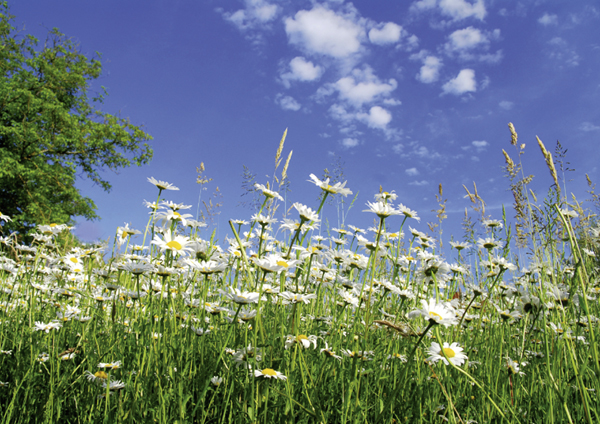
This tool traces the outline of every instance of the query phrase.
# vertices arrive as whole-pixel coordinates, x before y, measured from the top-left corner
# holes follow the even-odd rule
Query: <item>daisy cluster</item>
[[[0,238],[0,308],[11,329],[3,325],[0,361],[12,360],[22,349],[12,336],[17,324],[34,343],[27,345],[36,367],[58,360],[73,364],[72,373],[99,387],[101,394],[138,390],[143,375],[167,385],[179,378],[177,369],[201,373],[206,383],[199,392],[234,390],[239,381],[253,379],[262,385],[286,384],[326,360],[327,368],[317,368],[325,379],[337,374],[368,378],[392,372],[410,376],[412,367],[426,367],[432,371],[442,364],[476,373],[478,364],[487,360],[482,344],[501,335],[497,356],[507,379],[526,378],[529,370],[559,348],[576,349],[589,344],[596,326],[598,284],[594,262],[600,230],[592,230],[587,248],[576,252],[564,251],[555,262],[536,259],[521,267],[510,253],[505,221],[483,219],[481,228],[462,241],[449,242],[457,256],[452,263],[440,254],[440,239],[405,224],[419,221],[418,213],[399,203],[395,192],[378,192],[364,211],[374,214],[376,226],[364,229],[350,225],[324,230],[321,213],[327,197],[352,195],[345,183],[324,181],[311,174],[309,181],[322,191],[318,209],[294,202],[293,213],[279,220],[274,213],[283,197],[268,185],[256,184],[255,189],[263,195],[262,207],[248,220],[230,220],[231,233],[222,246],[202,236],[205,223],[184,212],[192,206],[161,199],[161,194],[178,188],[167,182],[148,179],[160,191],[156,202],[146,202],[150,218],[143,232],[127,225],[117,228],[112,244],[77,246],[61,252],[56,239],[70,228],[65,225],[40,225],[29,244],[19,243],[14,235]],[[119,347],[132,356],[125,362],[136,366],[125,371],[121,361],[101,362]],[[180,356],[196,362],[195,352],[203,352],[203,368],[179,362]],[[168,361],[150,370],[145,354]],[[11,373],[5,372],[0,378],[12,387]],[[84,368],[97,359],[97,371]],[[185,346],[180,353],[174,345]]]

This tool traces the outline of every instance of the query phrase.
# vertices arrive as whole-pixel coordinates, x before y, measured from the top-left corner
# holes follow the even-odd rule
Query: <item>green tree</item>
[[[6,2],[0,2],[0,212],[11,217],[12,221],[4,223],[3,232],[14,231],[24,234],[37,224],[62,223],[73,224],[73,217],[80,216],[90,219],[97,219],[96,206],[90,198],[82,196],[74,184],[77,175],[83,175],[109,192],[111,185],[98,174],[101,169],[116,170],[134,163],[139,166],[150,161],[153,151],[145,142],[152,137],[125,119],[102,112],[94,106],[101,104],[106,93],[103,87],[99,94],[92,97],[90,83],[101,75],[101,62],[96,58],[89,59],[79,51],[77,44],[56,29],[51,30],[43,47],[32,35],[23,35],[10,24],[13,19]]]

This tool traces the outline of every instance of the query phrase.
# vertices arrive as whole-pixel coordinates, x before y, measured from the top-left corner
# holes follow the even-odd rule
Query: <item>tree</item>
[[[14,17],[10,15],[7,2],[0,2],[0,212],[11,217],[12,221],[4,223],[3,232],[12,231],[25,234],[38,224],[61,223],[73,224],[75,215],[97,220],[96,206],[90,198],[84,197],[74,185],[77,174],[83,175],[109,192],[111,185],[98,174],[101,169],[116,170],[134,163],[139,166],[150,161],[153,151],[145,142],[152,137],[125,119],[102,112],[95,107],[103,102],[106,93],[103,87],[99,94],[91,98],[91,82],[101,75],[101,62],[96,58],[89,59],[79,51],[77,44],[56,29],[51,30],[43,46],[39,48],[39,41],[31,35],[22,35],[10,24]]]

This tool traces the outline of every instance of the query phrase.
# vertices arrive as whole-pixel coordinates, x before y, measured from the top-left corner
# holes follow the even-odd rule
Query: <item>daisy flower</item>
[[[155,235],[151,243],[156,245],[160,248],[161,252],[168,250],[177,253],[184,254],[191,251],[190,242],[190,238],[172,233],[170,229],[167,229],[162,239],[159,234]]]
[[[398,207],[398,211],[402,214],[406,216],[408,218],[412,218],[420,222],[420,217],[418,217],[417,212],[410,209],[402,204],[401,203]]]
[[[117,362],[105,363],[100,363],[96,366],[99,368],[110,369],[112,370],[116,369],[121,368],[122,362],[120,361],[115,361]]]
[[[280,372],[269,368],[265,368],[262,370],[255,370],[253,375],[257,378],[263,378],[270,379],[272,378],[280,380],[287,380],[287,377]]]
[[[317,213],[309,207],[297,202],[293,204],[293,206],[298,212],[300,216],[303,221],[308,221],[319,222],[320,220]]]
[[[301,346],[305,348],[310,348],[311,342],[316,349],[317,341],[317,336],[313,335],[305,336],[307,335],[301,334],[297,336],[290,335],[286,336],[285,347],[287,349],[296,343]]]
[[[255,189],[260,190],[262,191],[263,195],[264,195],[268,198],[277,198],[277,199],[282,201],[284,200],[279,193],[276,192],[267,188],[266,186],[261,184],[255,183],[254,185]]]
[[[222,383],[223,379],[223,378],[218,376],[214,376],[210,381],[213,386],[217,387]]]
[[[430,355],[427,359],[427,361],[434,363],[441,360],[448,366],[450,360],[454,365],[459,366],[463,364],[468,357],[463,353],[463,349],[456,342],[449,345],[446,341],[442,349],[439,344],[433,341],[431,346],[428,350],[429,355]]]
[[[254,292],[242,291],[236,288],[230,288],[230,292],[225,294],[227,298],[238,304],[243,304],[258,303],[260,295],[258,292]]]
[[[283,298],[283,304],[296,303],[304,302],[305,304],[309,304],[311,299],[317,298],[317,295],[313,293],[314,294],[298,294],[286,291],[279,294],[279,296]]]
[[[389,204],[381,202],[367,202],[368,209],[362,211],[365,212],[371,212],[377,214],[381,218],[385,218],[394,215],[400,215],[401,213],[400,211],[396,210]]]
[[[314,174],[310,174],[311,180],[307,180],[313,183],[319,187],[324,191],[331,194],[340,194],[345,197],[352,193],[351,189],[345,188],[347,182],[341,183],[339,182],[334,184],[333,186],[329,185],[330,178],[328,178],[324,181],[319,180]]]
[[[51,329],[57,330],[61,328],[62,326],[63,325],[59,322],[54,321],[47,324],[45,324],[41,322],[36,321],[34,330],[37,331],[44,331],[48,334]]]
[[[153,177],[148,177],[148,181],[156,186],[160,191],[167,190],[179,190],[179,188],[167,182],[163,181],[157,180]]]
[[[409,318],[414,318],[420,315],[429,321],[430,324],[441,324],[447,327],[452,325],[456,325],[458,321],[455,315],[453,308],[443,303],[436,303],[435,299],[430,299],[429,301],[421,300],[422,309],[415,310],[409,313]]]

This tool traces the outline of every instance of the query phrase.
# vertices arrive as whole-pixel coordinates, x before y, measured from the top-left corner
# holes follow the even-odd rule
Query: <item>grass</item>
[[[202,239],[201,224],[186,216],[185,207],[164,201],[163,194],[174,187],[154,179],[159,194],[141,246],[129,243],[136,230],[120,227],[112,246],[70,248],[59,241],[67,226],[40,226],[31,247],[3,236],[0,277],[0,418],[7,423],[57,422],[340,423],[564,423],[599,422],[600,361],[598,350],[598,230],[589,211],[576,202],[568,203],[560,188],[553,157],[538,140],[555,184],[540,203],[527,188],[531,180],[505,151],[507,177],[515,199],[516,223],[489,218],[477,189],[467,191],[475,213],[465,217],[463,241],[453,243],[452,260],[441,256],[438,239],[404,225],[418,217],[416,212],[397,204],[394,193],[381,193],[367,207],[378,223],[369,236],[349,225],[318,238],[316,229],[327,199],[350,195],[346,186],[310,177],[322,194],[317,210],[295,203],[296,221],[274,221],[279,194],[265,185],[257,190],[264,195],[261,210],[247,222],[230,221],[231,233],[221,248],[214,237]],[[522,151],[512,126],[513,143],[520,159]],[[445,219],[440,187],[438,219]],[[284,137],[277,152],[276,165],[280,165]],[[290,153],[279,182],[283,187]]]

